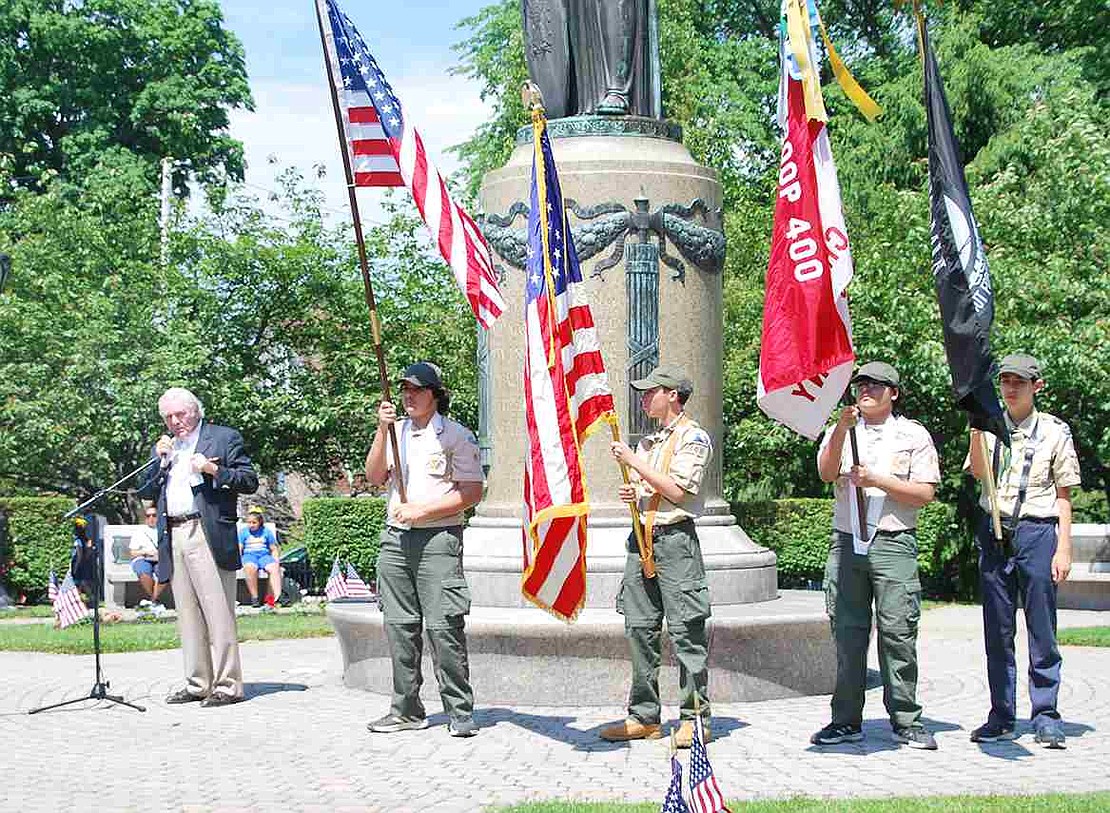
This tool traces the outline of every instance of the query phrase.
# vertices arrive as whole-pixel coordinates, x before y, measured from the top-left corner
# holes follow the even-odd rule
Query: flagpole
[[[345,173],[366,303],[368,308],[371,331],[377,363],[383,400],[392,402],[391,391],[381,338],[381,332],[368,264],[357,201],[355,182],[347,147],[347,141],[337,94],[332,63],[325,33],[324,22],[321,12],[321,0],[317,0],[316,11],[329,87]],[[401,459],[394,424],[390,423],[388,427],[388,436],[395,464],[391,471],[401,504],[407,502],[406,490],[400,464]]]
[[[645,537],[644,529],[637,505],[635,501],[627,503],[631,514],[634,532],[640,555],[643,573],[644,577],[650,579],[656,577],[656,572],[653,555],[653,540]],[[619,424],[615,416],[610,422],[613,442],[622,442]],[[628,467],[625,463],[619,462],[619,467],[624,485],[631,484]]]
[[[981,431],[977,433],[984,464],[985,474],[983,482],[990,507],[990,512],[995,540],[1002,541],[1002,531],[1000,509],[998,499],[994,468],[992,464],[985,435]]]
[[[867,533],[867,515],[864,502],[865,497],[864,490],[861,486],[855,485],[857,515],[860,532],[860,539],[865,540],[868,538]],[[850,447],[853,467],[860,466],[856,425],[849,427],[849,433]]]

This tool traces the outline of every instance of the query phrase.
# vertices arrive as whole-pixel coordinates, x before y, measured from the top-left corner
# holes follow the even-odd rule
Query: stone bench
[[[1058,587],[1057,599],[1059,607],[1065,609],[1110,610],[1110,524],[1074,524],[1072,531],[1073,563],[1069,578]]]
[[[131,568],[128,553],[132,536],[142,533],[145,525],[106,525],[104,531],[105,562],[104,573],[104,602],[106,607],[135,607],[145,596],[139,584],[138,577]],[[240,568],[237,572],[237,600],[241,603],[250,603],[250,596],[246,584],[244,571]],[[174,605],[171,587],[167,586],[160,596],[160,602],[171,609]],[[259,595],[265,595],[268,591],[268,575],[262,574],[259,580]],[[277,538],[276,529],[272,523],[265,523],[272,530]],[[238,528],[246,527],[244,523],[238,523]]]

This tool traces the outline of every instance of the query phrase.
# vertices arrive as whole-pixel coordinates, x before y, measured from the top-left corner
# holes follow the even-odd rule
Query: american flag
[[[348,596],[348,587],[342,571],[339,566],[338,562],[338,558],[334,558],[333,565],[325,589],[325,599],[332,600]]]
[[[55,602],[58,594],[58,584],[55,572],[52,569],[49,574],[47,593],[48,600],[52,606]]]
[[[61,629],[83,620],[88,616],[88,610],[81,597],[71,572],[68,571],[54,601],[54,611]]]
[[[373,599],[374,595],[368,586],[359,575],[352,564],[348,562],[346,569],[346,595],[352,598],[367,599]]]
[[[585,559],[588,504],[582,468],[581,443],[602,420],[615,421],[613,399],[564,208],[552,152],[542,115],[537,111],[534,132],[537,153],[533,162],[525,314],[526,351],[523,377],[528,448],[524,476],[524,570],[521,592],[532,602],[563,620],[574,620],[585,599]]]
[[[695,721],[695,731],[691,751],[689,767],[689,775],[692,806],[697,813],[717,813],[728,810],[709,761],[707,751],[702,740],[700,721]]]
[[[661,808],[661,813],[689,813],[689,809],[682,798],[682,767],[678,760],[672,755],[671,760],[672,778]]]
[[[343,149],[347,149],[355,186],[378,187],[406,186],[412,194],[417,207],[439,251],[452,270],[478,321],[488,330],[506,307],[497,283],[490,250],[474,221],[451,197],[446,184],[431,160],[415,127],[406,121],[402,106],[350,19],[330,0],[317,0],[326,53],[345,132]]]

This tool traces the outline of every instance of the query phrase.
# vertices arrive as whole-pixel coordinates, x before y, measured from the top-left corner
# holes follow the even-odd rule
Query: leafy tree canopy
[[[0,149],[18,186],[40,189],[51,173],[77,179],[92,169],[104,152],[120,147],[143,159],[152,178],[159,158],[172,155],[202,180],[242,176],[242,146],[227,134],[229,108],[252,107],[241,43],[223,27],[219,4],[213,0],[6,0],[0,7]]]
[[[164,431],[156,410],[156,399],[167,386],[187,386],[201,398],[211,419],[240,429],[261,472],[296,470],[327,484],[360,470],[373,432],[380,393],[360,275],[349,229],[322,226],[318,194],[306,189],[296,172],[285,175],[284,212],[271,216],[233,193],[208,216],[178,224],[165,267],[160,263],[155,196],[134,193],[144,182],[133,160],[128,174],[113,165],[97,167],[84,194],[57,180],[41,194],[22,193],[0,216],[0,249],[11,253],[16,272],[0,300],[0,484],[83,497],[148,460],[153,441]],[[422,224],[400,207],[392,207],[386,223],[367,232],[368,246],[392,377],[413,359],[426,358],[442,364],[449,386],[460,391],[454,410],[472,426],[476,415],[473,316],[455,289],[449,268],[427,254]],[[134,517],[137,505],[121,495],[108,509],[115,516]]]
[[[1040,406],[1067,419],[1074,429],[1087,488],[1110,489],[1110,392],[1106,350],[1109,346],[1110,185],[1106,96],[1110,31],[1105,5],[1059,0],[1006,4],[962,0],[930,7],[930,25],[989,258],[998,302],[993,341],[996,354],[1025,349],[1044,358],[1049,382]],[[664,112],[683,126],[685,143],[697,159],[716,169],[722,182],[728,247],[725,273],[724,492],[731,499],[823,494],[814,470],[813,444],[766,419],[755,408],[755,382],[780,136],[774,123],[778,76],[778,0],[659,0]],[[969,482],[959,473],[966,448],[966,420],[953,406],[929,261],[926,124],[913,18],[888,0],[828,0],[820,6],[831,37],[853,72],[886,112],[876,125],[865,122],[835,85],[826,80],[825,94],[856,269],[851,306],[857,355],[894,361],[906,377],[905,410],[935,432],[946,474],[942,499],[968,502]],[[517,94],[525,70],[518,45],[520,13],[516,0],[501,0],[466,21],[471,36],[461,44],[464,70],[480,80],[495,109],[490,123],[462,148],[472,187],[507,158],[516,127],[524,121]]]

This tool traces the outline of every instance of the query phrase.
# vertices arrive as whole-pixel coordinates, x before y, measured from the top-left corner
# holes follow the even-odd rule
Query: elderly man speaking
[[[170,582],[178,616],[178,629],[184,657],[186,687],[168,696],[165,702],[175,704],[199,701],[206,707],[229,705],[243,700],[242,676],[234,613],[237,569],[241,566],[236,527],[238,495],[255,493],[259,480],[244,449],[244,442],[238,431],[204,421],[203,405],[189,389],[168,388],[158,401],[159,411],[170,434],[160,437],[153,452],[162,460],[137,490],[140,496],[157,501],[159,558],[156,573],[159,583]]]

